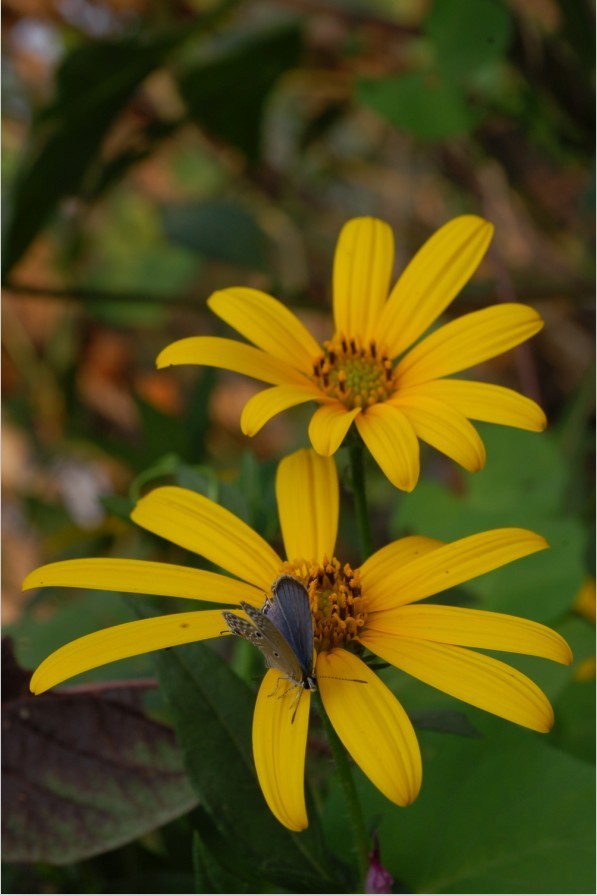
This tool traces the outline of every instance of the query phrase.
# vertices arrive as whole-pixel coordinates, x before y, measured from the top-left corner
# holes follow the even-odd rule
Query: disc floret
[[[313,377],[318,386],[325,394],[338,400],[348,409],[365,408],[379,402],[387,401],[395,391],[394,372],[392,361],[374,340],[363,346],[355,337],[349,339],[343,336],[336,336],[333,340],[324,341],[322,354],[313,360]]]
[[[308,590],[313,618],[314,646],[317,653],[339,647],[351,649],[352,644],[365,627],[367,614],[361,591],[359,571],[351,568],[349,564],[343,564],[334,556],[329,562],[326,557],[321,564],[299,560],[284,564],[283,572],[291,575],[302,581]]]

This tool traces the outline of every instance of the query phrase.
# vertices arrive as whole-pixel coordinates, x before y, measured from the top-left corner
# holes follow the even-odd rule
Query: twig
[[[153,303],[171,306],[175,305],[197,309],[197,298],[192,296],[172,295],[159,295],[148,293],[118,292],[112,292],[94,288],[78,287],[42,287],[32,284],[8,282],[4,287],[6,297],[11,294],[15,297],[27,296],[69,301],[83,301],[113,303],[119,304],[126,303]]]
[[[273,4],[297,10],[312,15],[330,16],[341,19],[350,24],[360,26],[371,26],[406,37],[411,37],[419,33],[419,29],[414,26],[406,25],[383,18],[365,11],[343,8],[334,4],[329,4],[320,0],[269,0]]]
[[[5,296],[10,295],[16,299],[27,296],[67,301],[93,301],[120,304],[128,302],[135,303],[162,304],[170,308],[187,307],[197,310],[198,304],[195,296],[118,292],[112,292],[95,289],[71,287],[60,288],[39,286],[25,283],[7,283],[5,287]],[[592,299],[594,288],[590,281],[580,281],[576,283],[549,283],[535,280],[531,283],[520,283],[511,287],[516,294],[524,294],[525,299],[545,299],[565,293],[569,297],[580,299],[584,297]],[[477,284],[472,284],[468,296],[469,303],[475,306],[483,305],[496,291],[491,287],[483,288]],[[461,307],[466,298],[459,298]],[[296,301],[295,305],[302,304]]]

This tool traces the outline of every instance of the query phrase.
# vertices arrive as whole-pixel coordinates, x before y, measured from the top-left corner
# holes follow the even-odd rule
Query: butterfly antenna
[[[318,675],[316,679],[329,679],[347,681],[349,682],[366,684],[369,683],[365,680],[355,679],[336,676],[324,676]]]
[[[294,709],[291,721],[291,724],[293,724],[296,716],[302,695],[304,689],[301,687],[294,702]]]

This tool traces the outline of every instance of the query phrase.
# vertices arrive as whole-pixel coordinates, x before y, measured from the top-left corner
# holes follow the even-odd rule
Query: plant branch
[[[325,710],[320,693],[316,691],[315,698],[339,776],[350,819],[359,868],[361,888],[361,892],[364,892],[364,884],[368,868],[368,859],[370,844],[358,796],[353,778],[347,753],[336,732]]]
[[[366,559],[371,555],[373,548],[366,492],[363,443],[358,436],[349,445],[349,453],[351,465],[352,484],[355,506],[355,511],[361,544],[362,560]]]

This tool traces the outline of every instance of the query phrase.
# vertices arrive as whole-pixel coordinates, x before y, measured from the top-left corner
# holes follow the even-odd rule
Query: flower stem
[[[359,439],[355,439],[349,446],[349,452],[352,476],[352,482],[355,504],[355,509],[363,559],[367,559],[372,554],[372,539],[367,502],[365,482],[363,442]]]
[[[358,796],[352,775],[347,754],[325,710],[321,696],[318,691],[315,695],[317,704],[338,773],[347,806],[352,829],[361,882],[362,892],[364,892],[364,884],[368,868],[369,840]]]

